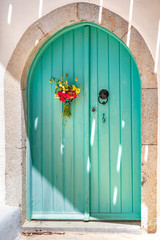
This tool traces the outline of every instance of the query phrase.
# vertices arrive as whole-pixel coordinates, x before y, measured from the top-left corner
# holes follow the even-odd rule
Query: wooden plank
[[[63,177],[63,148],[64,144],[62,134],[62,117],[61,119],[62,111],[62,103],[58,101],[58,100],[54,98],[54,89],[55,85],[51,86],[53,87],[52,91],[54,104],[53,109],[54,109],[53,114],[52,121],[54,132],[52,132],[53,136],[53,146],[52,144],[53,152],[53,174],[54,182],[53,188],[54,204],[53,202],[54,207],[53,211],[57,211],[61,212],[64,211],[64,200]],[[52,54],[53,62],[53,76],[58,78],[59,79],[61,78],[62,74],[62,36],[53,43],[53,50]]]
[[[43,213],[37,214],[33,214],[32,219],[36,219],[51,220],[82,220],[84,219],[84,215],[81,213],[55,213],[57,212],[48,214]]]
[[[99,151],[99,187],[98,185],[99,191],[99,212],[109,212],[110,208],[110,201],[109,194],[110,196],[109,177],[110,173],[109,172],[109,122],[109,101],[106,105],[102,105],[98,103],[99,109],[99,117],[98,115],[99,123],[99,133],[98,131],[99,139],[99,147],[98,145]],[[108,34],[107,34],[101,30],[98,30],[98,90],[98,94],[101,89],[105,89],[109,91],[108,76],[108,55],[109,51],[108,46]],[[103,122],[103,117],[105,118],[105,122]]]
[[[99,137],[98,139],[99,123],[99,118],[98,120],[99,114],[99,105],[97,100],[98,98],[98,88],[97,90],[98,85],[98,81],[97,76],[98,73],[97,64],[98,66],[97,57],[97,28],[93,27],[91,27],[90,34],[90,90],[91,88],[90,95],[90,126],[91,130],[90,135],[90,147],[91,167],[91,214],[94,212],[98,212],[99,191],[99,160],[98,149],[98,145]],[[92,112],[92,108],[95,108],[96,112]]]
[[[85,212],[84,219],[85,221],[89,220],[90,204],[90,192],[89,188],[90,168],[90,164],[89,145],[89,102],[89,27],[87,26],[85,27],[84,28],[84,88],[85,94],[84,92],[85,98],[85,100],[83,108],[84,120],[84,129],[85,133],[84,138],[84,169],[85,189],[84,194],[85,192]]]
[[[90,218],[91,221],[99,221],[101,218],[102,222],[104,220],[140,220],[140,216],[138,214],[134,213],[108,213],[106,214],[102,213],[93,213],[91,217]]]
[[[85,207],[84,200],[84,145],[83,138],[85,135],[84,120],[85,116],[83,114],[83,110],[85,102],[84,91],[84,28],[79,28],[74,31],[74,77],[78,77],[78,84],[81,88],[81,91],[78,98],[77,98],[73,104],[74,118],[74,128],[73,126],[74,132],[73,138],[74,146],[74,177],[73,181],[74,187],[74,206],[75,210],[84,213],[84,205]]]
[[[70,119],[67,119],[67,121],[66,125],[63,129],[64,135],[63,134],[64,144],[64,152],[63,156],[64,160],[64,173],[63,171],[64,177],[64,184],[65,194],[64,192],[65,209],[63,209],[67,212],[69,212],[73,211],[74,207],[73,196],[73,123],[74,119],[73,104],[71,104],[71,109],[72,115]],[[69,74],[68,79],[69,83],[71,84],[73,80],[74,75],[73,74],[73,31],[70,31],[63,35],[63,77],[65,74]]]
[[[43,141],[42,146],[43,156],[43,210],[44,212],[48,212],[52,211],[52,204],[53,200],[52,189],[52,155],[51,157],[52,152],[51,148],[52,138],[51,130],[52,126],[51,119],[51,110],[53,98],[53,94],[51,91],[51,85],[49,82],[49,78],[50,80],[52,75],[51,72],[51,45],[47,50],[42,57],[42,66],[43,96],[43,100],[42,98],[43,104],[42,103],[43,113],[43,135],[42,139]]]
[[[139,214],[140,217],[141,215],[141,83],[139,73],[136,64],[132,58],[131,65],[131,71],[132,69],[131,75],[132,79],[132,144],[133,162],[132,160],[133,168],[133,212]]]
[[[130,55],[129,53],[123,45],[120,45],[120,71],[121,93],[121,126],[121,138],[122,152],[121,173],[122,187],[121,191],[122,197],[121,196],[122,206],[122,212],[132,212],[132,152],[131,147],[132,141],[131,143],[132,126],[131,117],[132,119],[131,98],[131,93],[130,76],[131,78],[130,69]]]
[[[42,89],[41,68],[41,60],[38,65],[34,76],[32,88],[32,140],[32,145],[31,149],[32,161],[32,207],[33,213],[40,213],[42,210],[42,176],[43,172],[42,157],[42,151],[41,153],[42,145],[42,107],[41,109],[42,103]]]
[[[109,75],[110,97],[110,102],[109,100],[110,106],[110,180],[111,194],[110,199],[111,203],[111,210],[109,210],[113,213],[117,213],[121,212],[121,199],[120,197],[121,185],[120,171],[121,167],[121,155],[122,151],[121,146],[121,138],[120,123],[121,119],[120,104],[120,92],[119,73],[120,75],[119,68],[119,43],[116,39],[111,36],[109,36]]]

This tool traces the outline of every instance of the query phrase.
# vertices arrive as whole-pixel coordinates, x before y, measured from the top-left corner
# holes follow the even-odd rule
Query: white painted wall
[[[26,30],[32,23],[56,8],[73,2],[85,2],[83,1],[61,0],[1,0],[0,3],[0,203],[4,203],[5,193],[4,181],[5,165],[5,135],[4,128],[5,130],[4,119],[4,85],[3,81],[6,67],[13,52],[18,42],[23,34]],[[160,19],[160,0],[93,0],[86,0],[86,2],[94,3],[98,5],[102,5],[106,8],[116,13],[125,19],[130,21],[130,22],[140,33],[144,38],[149,48],[154,59],[158,59],[158,53],[156,53],[160,42],[157,43],[158,31]],[[130,7],[133,6],[133,9]],[[160,39],[160,32],[159,37]]]

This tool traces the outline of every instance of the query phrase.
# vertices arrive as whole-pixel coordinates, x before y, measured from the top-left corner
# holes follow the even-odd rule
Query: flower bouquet
[[[67,80],[68,74],[65,74],[65,80],[62,76],[60,80],[56,78],[52,78],[50,81],[50,83],[56,83],[55,92],[55,98],[56,98],[60,99],[58,100],[64,102],[64,107],[62,115],[63,118],[69,117],[70,119],[71,114],[70,109],[70,105],[73,100],[77,98],[79,93],[80,93],[81,88],[77,86],[74,82],[70,85],[69,85]],[[78,78],[75,78],[76,83],[78,80]]]

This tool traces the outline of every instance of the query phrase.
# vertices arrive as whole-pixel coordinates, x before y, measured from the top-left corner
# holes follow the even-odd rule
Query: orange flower
[[[75,81],[78,81],[78,78],[75,78]]]

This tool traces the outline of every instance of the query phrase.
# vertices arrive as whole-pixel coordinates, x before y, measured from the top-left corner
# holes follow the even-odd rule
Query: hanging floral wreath
[[[70,105],[73,100],[77,98],[79,93],[80,93],[81,88],[77,86],[74,82],[70,85],[69,85],[67,80],[68,74],[65,74],[65,80],[62,76],[61,79],[62,80],[60,80],[56,78],[52,78],[50,81],[50,83],[56,83],[55,92],[55,98],[56,98],[60,99],[58,100],[64,102],[64,107],[62,115],[63,118],[68,117],[70,118],[71,114],[70,109]],[[78,80],[78,78],[75,78],[76,83]]]

